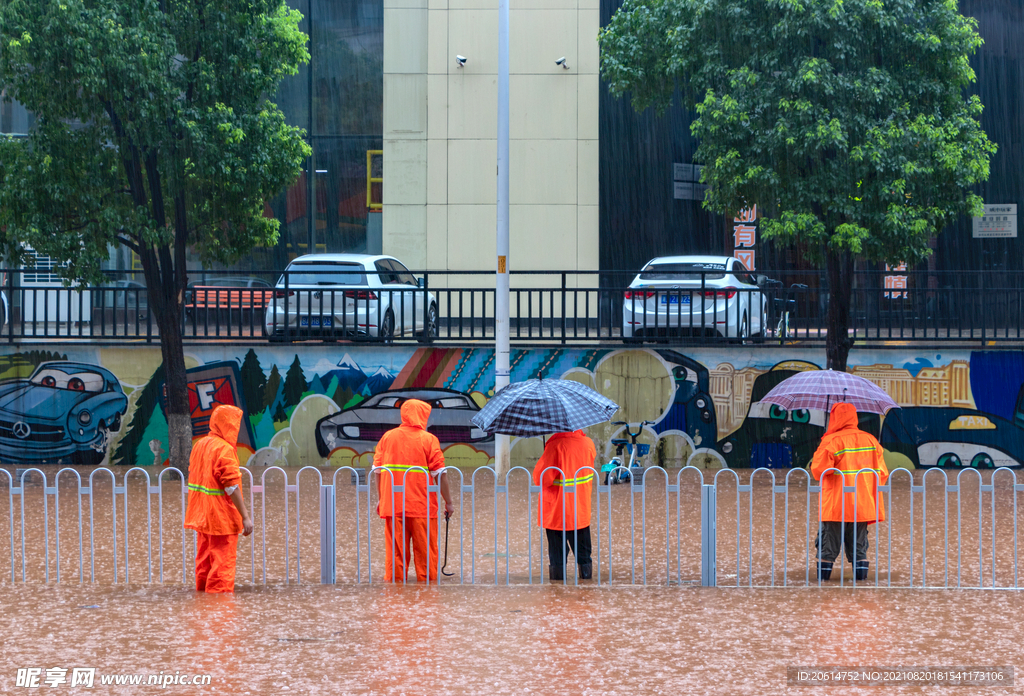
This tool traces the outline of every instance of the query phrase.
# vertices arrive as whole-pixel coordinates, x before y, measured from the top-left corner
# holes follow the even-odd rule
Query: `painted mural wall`
[[[405,398],[423,399],[433,406],[429,429],[439,437],[448,464],[469,467],[493,464],[494,438],[472,426],[471,418],[493,394],[493,350],[476,347],[380,347],[309,344],[296,346],[188,346],[189,396],[196,438],[206,433],[211,412],[218,404],[237,404],[246,414],[238,445],[240,461],[252,465],[369,466],[379,436],[400,422],[399,409]],[[536,377],[580,380],[621,405],[616,421],[655,421],[638,440],[651,446],[647,463],[675,467],[689,464],[705,468],[764,466],[778,468],[807,465],[824,430],[825,414],[819,411],[783,411],[760,400],[778,382],[800,371],[821,369],[824,360],[817,350],[731,347],[723,349],[518,349],[512,355],[512,381]],[[107,347],[82,345],[55,351],[8,351],[0,356],[0,463],[18,465],[56,463],[134,465],[168,465],[163,375],[158,347]],[[974,351],[854,350],[849,370],[880,385],[902,408],[884,417],[862,415],[861,427],[879,436],[891,467],[967,467],[1020,466],[1024,461],[1024,351]],[[607,423],[588,429],[603,459],[613,456],[612,438],[622,436],[621,428]],[[531,465],[542,452],[541,438],[513,440],[513,464]]]

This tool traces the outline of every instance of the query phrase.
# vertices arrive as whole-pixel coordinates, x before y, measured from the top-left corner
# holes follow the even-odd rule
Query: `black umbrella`
[[[524,437],[530,437],[560,432],[569,432],[610,420],[619,408],[616,403],[585,385],[571,380],[545,379],[532,379],[510,384],[498,392],[472,419],[473,424],[487,432]]]

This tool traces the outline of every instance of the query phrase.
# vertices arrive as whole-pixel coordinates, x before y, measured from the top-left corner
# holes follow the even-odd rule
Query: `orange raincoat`
[[[441,451],[438,438],[425,430],[431,411],[430,405],[420,400],[411,399],[404,402],[401,407],[402,425],[385,433],[379,441],[374,454],[374,468],[379,470],[379,500],[377,510],[380,518],[401,517],[404,509],[405,516],[418,518],[437,517],[438,513],[437,495],[426,496],[427,476],[423,471],[435,472],[444,468],[444,457]],[[392,483],[405,486],[404,492],[394,492],[394,510],[392,510]]]
[[[570,530],[588,528],[591,523],[591,500],[594,472],[587,467],[593,467],[596,459],[596,449],[593,442],[584,432],[578,430],[570,433],[556,433],[548,439],[543,454],[536,464],[533,475],[534,485],[542,485],[542,504],[538,510],[538,522],[543,529]],[[575,492],[568,487],[576,483]]]
[[[410,399],[401,405],[402,424],[397,428],[386,432],[378,443],[374,455],[374,466],[377,470],[379,499],[377,512],[385,521],[385,581],[405,580],[410,554],[414,558],[418,581],[436,582],[438,562],[437,525],[438,507],[437,494],[427,495],[427,471],[432,482],[436,482],[436,472],[443,469],[445,465],[438,438],[425,430],[431,411],[430,405],[420,400]],[[404,491],[394,491],[393,486],[405,486]]]
[[[224,489],[242,485],[236,448],[243,412],[238,407],[221,405],[214,410],[210,422],[210,434],[198,440],[193,446],[189,467],[189,497],[184,527],[197,531],[196,586],[198,591],[215,592],[233,592],[238,534],[243,531],[242,517]]]
[[[821,503],[821,521],[839,522],[844,520],[843,508],[845,495],[845,522],[876,522],[876,505],[877,485],[884,485],[888,477],[888,471],[883,458],[883,448],[875,437],[859,429],[856,409],[850,403],[838,403],[832,409],[828,427],[812,460],[811,475],[821,481],[822,490]],[[884,500],[879,495],[877,518],[880,522],[885,519]],[[857,493],[842,493],[842,486],[854,486],[856,480]],[[867,472],[856,475],[862,469],[878,471],[877,484],[875,474]],[[822,477],[825,471],[830,468],[839,469],[841,476],[834,471]],[[854,518],[856,496],[856,521]]]

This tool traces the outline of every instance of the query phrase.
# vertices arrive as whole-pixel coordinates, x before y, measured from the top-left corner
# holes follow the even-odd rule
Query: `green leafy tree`
[[[964,93],[975,77],[968,58],[981,43],[974,20],[960,15],[954,0],[625,0],[600,36],[602,75],[614,95],[630,94],[636,110],[654,107],[662,112],[677,93],[697,116],[690,129],[699,142],[696,159],[704,164],[702,179],[709,187],[704,206],[727,215],[755,205],[766,218],[761,221],[762,237],[786,243],[805,242],[812,261],[825,265],[829,286],[827,360],[830,368],[845,370],[850,347],[850,302],[855,260],[915,264],[929,254],[928,240],[961,214],[980,214],[981,201],[969,188],[989,177],[989,158],[996,150],[979,125],[982,103]]]
[[[282,78],[308,60],[305,35],[298,29],[300,15],[278,0],[6,0],[0,4],[0,88],[35,114],[35,126],[26,139],[0,138],[0,240],[8,257],[17,260],[27,245],[58,260],[66,281],[101,281],[100,265],[112,246],[124,245],[139,255],[160,340],[167,383],[171,461],[180,466],[189,460],[191,433],[181,332],[182,303],[187,282],[186,249],[206,263],[229,263],[257,245],[273,245],[277,239],[278,221],[263,216],[264,202],[295,180],[309,151],[301,130],[287,126],[280,110],[267,99]]]

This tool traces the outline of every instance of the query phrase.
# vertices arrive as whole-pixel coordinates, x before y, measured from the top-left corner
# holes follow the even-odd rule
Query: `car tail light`
[[[274,293],[274,298],[280,298],[291,297],[295,295],[295,292],[293,291],[276,290]]]
[[[367,290],[359,290],[357,291],[350,291],[346,293],[347,297],[357,300],[377,300],[377,296],[375,292]]]
[[[705,298],[714,299],[718,299],[723,296],[727,299],[731,299],[737,294],[737,288],[733,287],[727,287],[721,289],[711,290],[707,290],[703,293]]]
[[[656,295],[655,291],[645,290],[627,290],[625,293],[625,299],[636,299],[645,300]]]

